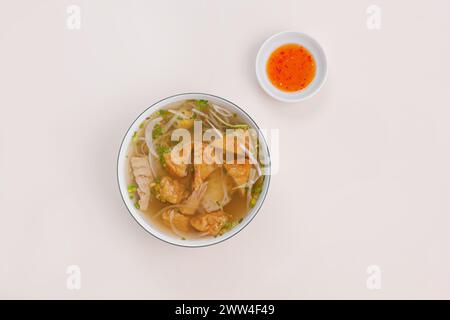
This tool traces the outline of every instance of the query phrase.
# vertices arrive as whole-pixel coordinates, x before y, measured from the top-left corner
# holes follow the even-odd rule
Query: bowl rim
[[[261,88],[270,96],[276,100],[289,103],[293,103],[302,101],[310,98],[314,96],[318,93],[325,83],[327,79],[328,75],[328,67],[327,58],[325,52],[319,42],[313,37],[306,33],[293,30],[286,30],[274,34],[267,38],[261,45],[258,50],[255,61],[255,71],[258,82]],[[307,95],[298,98],[293,97],[292,99],[283,97],[269,90],[266,86],[261,77],[262,76],[259,71],[261,67],[261,64],[265,65],[265,63],[262,59],[262,52],[264,48],[277,38],[286,34],[290,34],[290,33],[309,39],[317,48],[323,56],[323,61],[321,61],[324,69],[324,73],[323,78],[312,92]],[[299,44],[303,44],[300,41]]]
[[[181,247],[192,248],[206,247],[221,243],[233,237],[247,227],[259,212],[265,200],[270,187],[271,173],[271,162],[270,151],[267,142],[258,125],[248,113],[236,104],[226,99],[216,95],[198,92],[189,92],[171,95],[157,101],[149,106],[138,115],[126,131],[122,139],[117,156],[116,167],[116,176],[120,195],[124,204],[132,218],[148,233],[157,239],[169,244]],[[211,241],[201,244],[196,244],[194,240],[183,240],[177,242],[171,241],[169,237],[163,238],[154,233],[151,229],[158,229],[152,226],[139,210],[130,207],[124,197],[124,191],[121,182],[121,171],[123,168],[121,165],[122,159],[128,149],[128,145],[124,145],[127,139],[133,131],[132,129],[141,117],[155,107],[163,103],[164,101],[183,96],[186,97],[179,100],[191,98],[199,95],[206,97],[211,97],[225,102],[230,104],[241,112],[247,117],[251,124],[258,132],[264,144],[265,153],[268,159],[267,167],[269,174],[267,174],[263,189],[256,206],[251,209],[246,215],[250,219],[239,224],[232,230],[219,237],[211,238]],[[134,211],[140,216],[145,225],[136,217]],[[164,236],[164,231],[160,233]]]

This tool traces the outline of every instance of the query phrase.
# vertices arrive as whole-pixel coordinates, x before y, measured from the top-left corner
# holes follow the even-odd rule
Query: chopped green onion
[[[132,142],[136,142],[138,139],[138,133],[136,130],[133,134],[132,138]]]
[[[150,183],[150,192],[158,199],[160,199],[160,190],[161,186],[160,185],[161,179],[158,177],[154,179],[153,182]]]
[[[159,138],[163,133],[163,131],[161,125],[158,123],[156,123],[153,129],[152,134],[152,138],[155,139]]]
[[[223,224],[222,227],[219,232],[219,235],[223,235],[224,233],[229,231],[235,227],[239,222],[235,220],[236,221],[228,221]]]
[[[164,154],[168,153],[172,150],[170,148],[164,145],[159,144],[158,146],[157,144],[156,150],[157,154],[158,154],[161,165],[164,167],[166,166],[166,162],[164,156]]]
[[[208,105],[208,101],[207,100],[203,100],[199,99],[201,100],[195,100],[194,102],[196,106],[199,111],[205,111],[205,110]]]
[[[134,184],[129,184],[127,188],[129,193],[133,193],[136,192],[136,191],[138,187],[138,186]]]

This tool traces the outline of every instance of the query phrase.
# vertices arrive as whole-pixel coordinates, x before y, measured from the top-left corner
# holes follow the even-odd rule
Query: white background
[[[0,1],[0,298],[421,298],[450,298],[450,196],[450,89],[450,4],[449,0],[411,1],[318,0],[138,1],[74,0]],[[208,248],[188,249],[172,246],[155,239],[136,224],[121,201],[116,181],[116,159],[122,136],[139,113],[154,102],[169,95],[191,91],[217,94],[242,106],[263,128],[280,128],[280,172],[272,178],[270,191],[262,210],[246,229],[226,242]],[[321,42],[329,60],[329,79],[318,95],[307,101],[290,105],[274,101],[259,88],[254,72],[254,61],[259,46],[269,35],[288,29],[306,32]],[[66,7],[72,3],[81,7],[81,31],[66,29]],[[66,289],[66,267],[79,264],[82,276],[80,291]],[[366,8],[374,3],[382,9],[381,31],[368,30]],[[366,289],[367,267],[374,264],[381,268],[382,286],[380,290]]]

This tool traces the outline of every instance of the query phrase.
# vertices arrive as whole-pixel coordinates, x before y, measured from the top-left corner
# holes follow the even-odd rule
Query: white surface
[[[256,61],[256,74],[259,84],[266,93],[278,100],[292,103],[301,101],[311,97],[318,93],[320,89],[325,83],[327,75],[327,67],[326,56],[322,48],[318,42],[310,36],[300,32],[292,31],[284,31],[271,36],[263,43],[258,51]],[[267,74],[267,62],[274,51],[283,45],[293,43],[300,45],[308,50],[313,56],[316,66],[316,71],[313,81],[304,89],[294,92],[285,92],[275,87],[271,82]]]
[[[128,210],[135,220],[146,230],[157,238],[172,244],[187,247],[202,247],[219,243],[232,237],[245,228],[254,218],[259,211],[266,197],[270,182],[270,176],[266,177],[262,185],[262,191],[256,203],[247,213],[242,222],[223,235],[214,237],[213,236],[203,237],[196,239],[182,239],[178,236],[168,233],[152,223],[149,219],[144,216],[141,211],[135,208],[134,201],[129,198],[127,173],[128,163],[127,155],[130,149],[129,148],[134,133],[139,130],[139,126],[150,116],[155,112],[174,103],[187,100],[206,100],[213,104],[226,108],[229,112],[237,114],[255,133],[259,137],[260,152],[260,158],[267,166],[266,170],[270,173],[270,160],[268,154],[268,147],[258,130],[258,125],[244,112],[232,102],[213,95],[193,93],[188,93],[171,96],[159,101],[144,111],[130,126],[121,145],[118,157],[117,173],[120,192],[123,200]]]
[[[382,10],[382,29],[376,32],[366,28],[368,1],[256,1],[86,1],[19,1],[3,1],[0,16],[0,298],[450,298],[450,217],[450,142],[448,76],[450,72],[450,2],[446,0],[422,1],[376,1]],[[220,245],[194,250],[167,245],[144,232],[132,219],[121,201],[115,176],[116,157],[123,135],[138,113],[157,100],[172,94],[191,91],[208,92],[222,96],[244,107],[263,128],[281,128],[281,164],[279,174],[272,177],[270,192],[260,213],[244,231]],[[329,80],[317,96],[298,104],[277,103],[260,89],[253,70],[257,49],[269,35],[288,29],[306,32],[318,40],[328,56]],[[82,7],[82,28],[78,32],[66,29],[66,6],[75,3]],[[66,267],[79,264],[82,276],[81,291],[66,289]],[[382,290],[368,291],[366,267],[379,264],[382,274]]]

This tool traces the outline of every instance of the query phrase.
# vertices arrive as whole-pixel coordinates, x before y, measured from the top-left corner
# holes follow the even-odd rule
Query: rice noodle
[[[152,177],[155,178],[156,178],[157,174],[156,176],[156,171],[154,167],[153,159],[154,159],[150,153],[148,155],[148,160],[150,168],[151,174],[152,172]]]
[[[253,186],[256,181],[254,177],[256,172],[257,171],[253,168],[251,168],[250,171],[249,176],[249,180],[251,181],[255,181],[250,185],[248,186],[247,193],[247,199],[246,203],[247,211],[249,210],[250,204],[252,197],[251,193],[252,191]]]
[[[194,108],[193,107],[192,112],[193,112],[204,117],[208,119],[209,117],[208,115]]]
[[[173,218],[175,213],[173,209],[172,209],[169,214],[169,220],[170,226],[174,234],[175,234],[181,238],[184,238],[184,235],[174,226],[173,222]]]
[[[193,107],[192,111],[197,114],[204,117],[207,122],[211,125],[211,122],[215,124],[213,125],[216,127],[224,127],[218,123],[215,119],[214,117],[211,117],[207,114],[194,108]]]
[[[224,108],[214,104],[212,104],[212,108],[219,114],[227,118],[231,117],[233,114],[228,110]]]
[[[202,232],[204,233],[199,233],[198,236],[198,238],[203,237],[209,235],[209,232]]]
[[[143,154],[146,155],[148,154],[148,148],[145,142],[145,139],[140,145],[140,149]]]
[[[177,116],[173,116],[164,126],[162,129],[163,132],[165,133],[170,129],[177,119],[176,120]]]
[[[149,150],[149,154],[151,154],[157,158],[158,158],[158,154],[156,152],[154,148],[152,134],[153,136],[153,130],[156,124],[160,122],[162,119],[163,118],[160,117],[150,120],[145,128],[145,141]]]
[[[196,231],[196,235],[194,236],[189,236],[184,238],[197,239],[210,235],[208,231],[207,232],[203,232],[199,233],[200,232]]]
[[[141,136],[140,136],[136,138],[136,142],[133,145],[134,149],[134,153],[138,156],[139,156],[143,157],[147,155],[143,149],[143,145],[144,147],[146,145],[145,140],[145,138]],[[140,143],[143,142],[145,143]]]
[[[219,136],[221,139],[223,136],[223,134],[207,119],[204,120],[212,127],[212,128]]]
[[[225,126],[231,128],[236,128],[234,129],[243,128],[248,128],[248,125],[246,124],[231,124],[226,121],[220,117],[215,112],[210,109],[209,111],[211,115],[212,115]]]
[[[176,110],[170,109],[167,110],[167,111],[186,120],[191,118],[189,118],[189,117]]]
[[[153,217],[155,218],[162,214],[164,211],[172,209],[185,208],[194,208],[192,207],[187,205],[179,204],[173,204],[175,205],[170,205],[166,206],[158,211]]]
[[[134,154],[138,156],[144,156],[144,154],[143,154],[141,149],[141,145],[139,145],[136,143],[134,143],[133,146]]]
[[[216,117],[213,114],[213,112],[210,108],[208,111],[211,116],[207,118],[217,127],[224,128],[224,127],[223,123],[217,121]]]
[[[233,188],[231,189],[234,190],[241,189],[250,187],[254,185],[258,180],[261,176],[256,175],[256,177],[254,179],[250,180],[246,183],[240,185]]]

